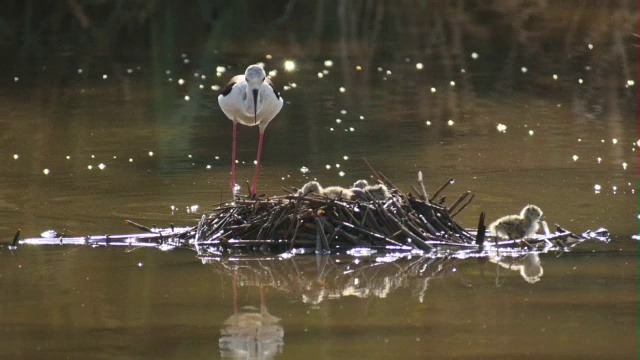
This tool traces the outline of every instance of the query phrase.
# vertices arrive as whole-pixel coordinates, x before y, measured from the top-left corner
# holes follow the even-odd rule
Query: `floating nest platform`
[[[268,254],[313,252],[322,254],[360,249],[449,254],[453,252],[481,252],[487,248],[499,248],[529,251],[547,249],[568,249],[589,238],[607,238],[606,229],[577,235],[558,226],[552,234],[544,223],[545,235],[537,234],[525,239],[500,240],[486,230],[484,212],[479,215],[477,229],[468,229],[453,220],[474,198],[471,192],[464,192],[451,206],[447,206],[445,197],[438,197],[454,180],[450,179],[428,197],[419,172],[418,187],[413,188],[415,194],[402,192],[382,174],[372,169],[374,180],[389,189],[389,196],[383,200],[377,200],[372,197],[355,200],[344,199],[339,196],[332,198],[315,193],[305,194],[297,190],[282,189],[287,195],[269,197],[238,196],[232,201],[216,205],[211,213],[203,216],[196,226],[162,228],[150,227],[127,221],[142,232],[137,234],[85,236],[73,236],[48,230],[41,237],[20,240],[18,231],[11,244],[44,244],[152,246],[162,249],[187,248],[195,250],[201,257],[216,257],[223,254],[254,253]]]

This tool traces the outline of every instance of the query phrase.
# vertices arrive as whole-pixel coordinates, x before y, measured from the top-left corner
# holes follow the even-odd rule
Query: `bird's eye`
[[[263,77],[262,80],[262,82],[264,82],[266,78],[267,77]]]

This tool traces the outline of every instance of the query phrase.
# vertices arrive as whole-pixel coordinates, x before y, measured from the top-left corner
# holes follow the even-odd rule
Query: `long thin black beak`
[[[253,89],[252,91],[253,95],[254,109],[254,124],[257,123],[257,107],[258,93],[258,89]]]

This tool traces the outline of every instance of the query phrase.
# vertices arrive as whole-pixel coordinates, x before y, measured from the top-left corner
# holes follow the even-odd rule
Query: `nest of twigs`
[[[275,197],[237,196],[233,201],[217,205],[209,215],[203,215],[197,226],[189,227],[151,228],[129,221],[128,222],[145,233],[124,235],[71,236],[47,230],[40,238],[19,240],[19,230],[11,243],[51,244],[153,246],[168,249],[182,247],[196,250],[201,257],[240,251],[259,251],[263,253],[279,253],[300,249],[311,249],[317,253],[327,253],[334,250],[360,248],[429,252],[442,249],[457,251],[465,249],[469,251],[481,250],[487,242],[493,247],[542,249],[571,247],[590,236],[578,236],[558,226],[555,233],[550,233],[547,228],[544,235],[534,235],[528,239],[500,240],[485,230],[484,213],[480,214],[477,229],[466,229],[455,221],[454,217],[464,209],[474,198],[470,191],[464,192],[450,207],[440,194],[454,179],[449,179],[429,197],[425,189],[420,172],[418,178],[418,187],[414,187],[415,194],[403,192],[391,183],[383,174],[371,169],[374,181],[385,188],[385,194],[383,198],[373,196],[365,190],[359,191],[359,197],[327,196],[327,192],[306,192],[296,189],[283,189],[289,194]]]
[[[443,205],[425,201],[403,193],[393,187],[389,200],[352,201],[345,199],[332,199],[314,194],[304,194],[273,197],[262,200],[254,200],[247,198],[240,198],[230,205],[219,206],[199,226],[198,238],[203,243],[219,242],[223,246],[227,240],[236,239],[261,243],[265,240],[286,240],[286,245],[290,248],[313,245],[324,251],[342,245],[373,247],[390,245],[415,247],[421,250],[430,250],[434,247],[429,242],[473,243],[476,238],[453,220],[450,210]]]

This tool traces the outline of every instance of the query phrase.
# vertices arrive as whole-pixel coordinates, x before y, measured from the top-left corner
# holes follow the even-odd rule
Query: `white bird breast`
[[[228,118],[248,126],[260,125],[264,129],[272,119],[276,116],[283,106],[283,98],[276,96],[275,89],[263,82],[259,87],[256,117],[254,120],[254,112],[253,95],[249,89],[246,81],[242,81],[234,85],[229,93],[225,95],[219,95],[218,100],[220,107]]]

